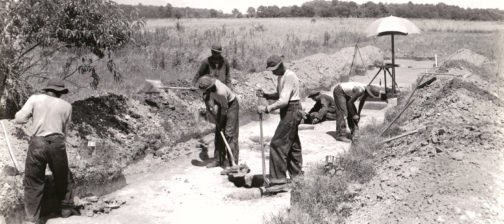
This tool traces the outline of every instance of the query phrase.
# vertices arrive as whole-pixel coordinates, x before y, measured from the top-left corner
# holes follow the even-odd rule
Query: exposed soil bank
[[[188,147],[176,144],[193,138],[205,135],[212,131],[213,125],[200,116],[204,106],[197,92],[184,91],[159,93],[161,94],[138,94],[132,98],[111,94],[73,102],[72,126],[67,136],[67,150],[70,167],[75,179],[77,196],[104,195],[125,185],[123,170],[134,162],[148,155],[170,162],[184,153]],[[356,70],[349,72],[355,48],[349,47],[341,50],[332,55],[319,54],[285,64],[289,68],[296,72],[302,84],[302,91],[318,88],[328,89],[339,80],[345,79]],[[270,72],[248,74],[235,74],[233,89],[238,93],[244,120],[253,119],[252,112],[257,104],[256,89],[261,87],[273,91],[273,86]],[[0,179],[0,216],[10,214],[23,203],[22,176],[17,176]],[[28,129],[31,125],[17,126],[12,122],[4,119],[18,164],[24,164],[30,133]],[[362,56],[367,64],[383,61],[382,52],[376,47],[369,46],[360,49]],[[0,168],[12,163],[7,153],[0,153]],[[3,135],[0,138],[0,146],[4,152],[8,152]],[[176,85],[188,85],[188,81],[182,79]],[[353,66],[363,68],[364,64],[359,61]]]

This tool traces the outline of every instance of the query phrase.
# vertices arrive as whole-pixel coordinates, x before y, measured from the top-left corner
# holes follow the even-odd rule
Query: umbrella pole
[[[394,34],[391,34],[391,44],[392,60],[392,94],[394,94],[396,93],[395,88],[395,63],[394,46]]]

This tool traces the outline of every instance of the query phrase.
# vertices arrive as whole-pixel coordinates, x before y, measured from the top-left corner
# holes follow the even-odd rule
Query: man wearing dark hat
[[[202,61],[198,71],[195,76],[192,82],[195,86],[199,78],[205,75],[216,78],[217,79],[226,85],[231,88],[231,78],[229,73],[230,71],[230,67],[228,62],[222,55],[222,46],[219,44],[213,44],[211,47],[211,56]]]
[[[210,115],[214,117],[216,121],[215,136],[215,140],[214,161],[206,166],[209,168],[220,166],[225,168],[232,166],[230,158],[226,156],[227,152],[225,144],[220,133],[222,130],[233,154],[234,162],[238,165],[239,153],[239,144],[238,140],[239,134],[239,104],[236,95],[224,84],[215,78],[207,76],[204,76],[199,79],[199,88],[204,91],[203,96],[206,105]],[[217,105],[218,109],[214,111],[213,105]]]
[[[299,84],[299,80],[294,72],[285,68],[281,57],[277,55],[273,55],[267,59],[267,64],[266,69],[270,71],[278,77],[277,84],[277,92],[268,94],[261,90],[256,91],[257,96],[277,101],[267,106],[258,105],[258,113],[267,113],[280,108],[280,116],[281,120],[270,143],[270,150],[269,181],[270,185],[279,185],[288,183],[286,174],[287,170],[292,178],[302,174],[302,156],[300,139],[298,133],[298,127],[303,117],[302,108],[300,103]]]
[[[336,120],[336,108],[334,100],[331,96],[321,93],[318,91],[314,91],[309,93],[308,97],[315,101],[316,103],[308,113],[308,118],[304,121],[307,123],[316,124],[326,120]]]
[[[61,213],[64,218],[79,213],[73,208],[72,187],[73,182],[72,175],[69,169],[67,155],[65,145],[65,135],[67,131],[67,126],[70,122],[72,110],[72,105],[60,98],[62,94],[69,93],[62,80],[58,79],[51,79],[43,90],[43,94],[32,95],[15,115],[15,119],[16,123],[23,124],[28,122],[29,118],[32,118],[33,134],[30,140],[25,165],[24,189],[25,199],[25,212],[29,221],[40,222],[41,201],[43,197],[46,165],[48,164],[53,175],[58,199],[61,201]]]
[[[351,141],[352,135],[358,128],[358,123],[360,119],[360,113],[367,97],[379,98],[383,97],[379,87],[357,82],[343,82],[336,85],[333,92],[335,102],[337,111],[337,115],[336,130],[337,140],[347,142]],[[360,98],[359,108],[358,112],[355,106],[355,101]]]

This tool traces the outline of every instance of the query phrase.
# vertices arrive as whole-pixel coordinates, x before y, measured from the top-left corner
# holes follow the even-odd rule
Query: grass
[[[209,46],[216,41],[223,45],[223,53],[232,66],[232,75],[236,77],[252,72],[265,70],[265,58],[272,54],[283,54],[286,61],[296,60],[317,53],[332,53],[344,47],[350,47],[359,42],[359,46],[372,45],[382,48],[384,57],[390,57],[390,37],[366,37],[364,30],[374,19],[362,18],[318,18],[313,21],[309,18],[286,18],[244,19],[166,19],[148,20],[144,31],[137,34],[135,43],[115,53],[114,57],[123,78],[121,83],[114,82],[112,75],[107,70],[105,64],[98,66],[97,72],[102,75],[98,90],[90,89],[87,85],[91,80],[88,74],[74,76],[69,79],[72,92],[68,99],[72,101],[110,92],[130,95],[136,92],[143,84],[145,79],[159,79],[165,82],[177,80],[190,80],[194,75],[201,60],[210,54]],[[497,22],[480,22],[437,20],[416,20],[412,20],[425,32],[408,36],[395,36],[396,56],[406,58],[432,58],[436,53],[440,60],[461,48],[467,48],[493,59],[501,57],[496,46],[501,46],[498,30],[504,30],[504,24]],[[51,58],[51,64],[45,72],[45,76],[61,75],[63,71],[62,66],[69,56],[63,53]],[[42,85],[35,78],[28,81],[36,86]]]

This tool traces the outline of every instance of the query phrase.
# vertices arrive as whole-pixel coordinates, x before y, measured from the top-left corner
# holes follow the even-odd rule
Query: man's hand
[[[316,124],[320,122],[321,121],[317,118],[315,118],[312,120],[312,124]]]
[[[258,106],[257,107],[257,111],[259,114],[266,113],[267,113],[266,106],[260,105]]]
[[[257,89],[256,92],[256,96],[263,98],[264,98],[264,91],[261,89]]]
[[[356,121],[359,120],[360,116],[359,118],[359,115],[355,115],[351,118],[354,118],[352,119]]]

